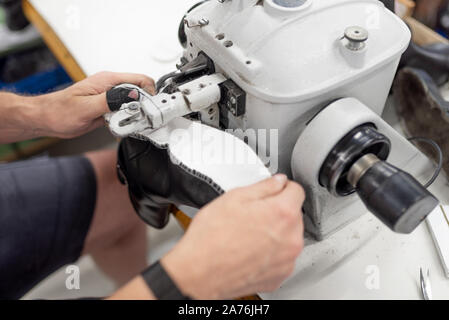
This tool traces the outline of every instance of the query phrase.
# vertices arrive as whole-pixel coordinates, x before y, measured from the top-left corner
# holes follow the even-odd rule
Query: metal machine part
[[[407,234],[415,230],[418,225],[438,206],[439,201],[413,177],[409,174],[378,158],[372,154],[367,154],[358,160],[351,168],[348,175],[348,180],[357,191],[357,193],[368,209],[391,229],[396,232]]]
[[[189,9],[184,17],[183,17],[179,26],[178,33],[178,38],[181,45],[185,48],[187,47],[187,37],[185,33],[185,28],[186,24],[185,23],[185,19],[186,15],[199,6],[210,0],[204,0],[202,1],[201,1],[196,4]]]
[[[274,0],[273,2],[278,5],[284,7],[292,8],[301,6],[305,4],[308,0]]]
[[[346,98],[335,101],[318,113],[309,123],[300,136],[294,149],[292,160],[293,177],[305,187],[308,197],[304,206],[306,227],[318,240],[327,237],[341,227],[359,217],[367,208],[383,221],[388,226],[397,232],[406,233],[415,228],[428,213],[439,203],[422,185],[417,182],[416,178],[425,179],[429,174],[429,167],[424,168],[415,164],[416,159],[425,158],[419,151],[369,108],[362,103],[352,98]],[[380,171],[373,170],[367,175],[370,170],[359,169],[364,163],[361,159],[371,164]],[[382,191],[383,187],[395,189],[388,193],[388,199]],[[363,158],[368,154],[374,154],[378,160],[370,162],[371,157]],[[359,188],[363,180],[365,191]],[[403,195],[410,191],[410,198]],[[376,192],[368,188],[376,186]],[[391,187],[397,183],[402,186]],[[383,164],[387,159],[389,164]],[[361,179],[363,175],[367,180]]]
[[[411,168],[408,164],[423,156],[417,149],[380,118],[401,56],[409,44],[411,35],[407,26],[378,0],[231,0],[202,2],[183,17],[181,42],[185,50],[177,71],[162,78],[158,86],[159,94],[153,97],[143,94],[139,101],[126,104],[110,118],[110,126],[118,136],[148,137],[156,129],[169,125],[173,119],[189,115],[206,124],[215,123],[219,119],[222,129],[277,130],[279,171],[288,175],[303,185],[308,195],[305,205],[306,229],[318,239],[323,239],[367,211],[363,203],[354,193],[363,180],[369,187],[368,178],[375,173],[376,166],[364,172],[357,186],[351,185],[347,177],[355,163],[367,154],[374,154],[381,160],[385,160],[417,177],[424,174],[425,168],[418,166]],[[388,181],[407,181],[412,187],[414,183],[388,166]],[[400,221],[400,224],[390,224],[400,232],[407,231],[411,223]],[[419,212],[414,218],[421,219],[427,209],[420,210],[416,207]],[[247,139],[259,151],[263,146]],[[414,206],[410,203],[402,204],[408,210]],[[375,178],[384,181],[385,176],[379,175]],[[376,12],[376,22],[371,13]]]
[[[350,27],[349,27],[345,30],[344,37],[347,41],[346,45],[346,48],[352,51],[356,51],[363,50],[366,46],[366,41],[368,40],[369,34],[367,30],[361,27],[357,26],[352,26]]]
[[[349,195],[356,192],[367,208],[371,212],[388,226],[392,230],[399,233],[411,233],[435,208],[439,202],[432,194],[409,174],[393,166],[385,161],[389,156],[391,148],[391,142],[386,136],[378,132],[373,124],[365,124],[352,130],[342,139],[336,145],[329,154],[324,162],[319,174],[320,184],[328,189],[334,196],[341,197]]]
[[[183,64],[178,66],[178,71],[173,72],[163,76],[157,81],[156,88],[158,92],[162,90],[166,93],[173,93],[177,91],[180,85],[181,85],[194,80],[204,75],[210,75],[215,73],[215,69],[213,61],[206,55],[201,51],[196,58],[189,62],[187,60],[183,60]]]
[[[216,70],[234,82],[246,95],[245,114],[237,117],[220,107],[222,116],[220,120],[226,129],[245,129],[264,130],[277,129],[279,134],[279,171],[291,175],[291,154],[297,139],[312,117],[324,106],[341,97],[354,97],[363,102],[380,115],[383,109],[402,52],[407,48],[410,38],[410,31],[400,19],[394,15],[378,0],[359,1],[319,0],[309,0],[300,6],[291,8],[281,6],[272,0],[234,0],[221,2],[206,1],[186,15],[185,19],[192,26],[202,19],[207,19],[209,24],[202,27],[185,28],[187,43],[182,59],[190,61],[200,52],[205,53],[214,63]],[[346,28],[355,26],[365,29],[369,35],[364,49],[355,51],[348,49],[345,45],[348,40],[344,37]],[[379,21],[373,21],[369,11],[378,13]]]
[[[115,136],[122,137],[135,136],[145,131],[149,133],[164,126],[174,119],[180,117],[208,108],[212,105],[218,103],[221,99],[221,89],[220,84],[227,80],[223,75],[217,73],[212,75],[203,76],[179,86],[174,93],[160,93],[156,96],[152,96],[139,89],[139,101],[123,104],[121,108],[109,117],[108,121],[110,129]]]
[[[427,271],[424,276],[423,268],[420,268],[420,278],[421,292],[424,300],[433,300],[432,288],[430,278],[430,269],[427,269]]]
[[[356,188],[358,183],[363,176],[364,176],[367,171],[377,163],[381,161],[376,155],[372,154],[367,154],[359,159],[350,169],[347,175],[347,180],[354,189]]]
[[[332,150],[324,162],[319,175],[320,184],[328,189],[330,193],[336,196],[346,196],[355,192],[355,187],[348,182],[348,174],[352,166],[359,158],[365,154],[374,154],[382,160],[386,160],[390,152],[391,146],[390,140],[385,136],[377,131],[373,124],[365,124],[352,130],[342,139],[338,143]]]
[[[219,103],[219,105],[222,109],[226,109],[230,111],[233,116],[237,117],[244,116],[246,109],[246,93],[231,80],[227,80],[227,81],[221,84],[222,93],[222,97]]]

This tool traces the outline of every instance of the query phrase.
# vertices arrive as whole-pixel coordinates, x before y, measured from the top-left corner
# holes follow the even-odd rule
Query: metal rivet
[[[204,18],[200,19],[199,22],[200,26],[206,26],[210,23],[208,19]]]
[[[128,105],[128,109],[131,111],[135,111],[139,109],[139,104],[137,103],[132,103]]]
[[[224,46],[228,48],[233,46],[233,42],[229,40],[227,41],[225,41]]]

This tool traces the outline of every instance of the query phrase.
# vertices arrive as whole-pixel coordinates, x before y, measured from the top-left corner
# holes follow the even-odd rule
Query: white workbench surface
[[[298,261],[298,269],[303,270],[291,279],[276,293],[262,296],[267,299],[421,299],[419,288],[419,267],[430,267],[434,299],[449,299],[449,280],[445,277],[433,242],[425,224],[420,227],[410,236],[398,235],[388,230],[369,214],[367,214],[325,242],[308,245]],[[177,29],[184,12],[198,0],[168,0],[164,1],[146,0],[31,0],[32,4],[60,37],[86,74],[90,75],[103,70],[144,73],[156,78],[174,69],[175,64],[182,51],[177,40]],[[447,180],[443,177],[431,190],[445,203],[449,203],[449,192]],[[376,289],[376,281],[370,282],[378,273],[380,286]]]
[[[31,3],[57,34],[72,54],[77,62],[88,76],[100,71],[132,72],[148,74],[156,79],[162,75],[175,70],[175,65],[182,53],[182,49],[177,39],[179,23],[186,12],[198,0],[128,0],[124,1],[118,0],[32,0]]]

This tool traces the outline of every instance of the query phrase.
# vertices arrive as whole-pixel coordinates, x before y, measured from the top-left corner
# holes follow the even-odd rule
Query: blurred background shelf
[[[6,145],[0,145],[0,162],[10,162],[31,157],[41,152],[58,143],[59,141],[58,139],[50,138],[43,138],[27,141]]]
[[[35,27],[30,24],[19,30],[12,30],[8,27],[5,10],[0,5],[0,91],[14,92],[19,94],[30,95],[42,94],[50,92],[66,87],[72,83],[71,79],[55,57],[45,44],[40,34]],[[46,151],[57,143],[59,139],[42,138],[6,145],[0,145],[0,162],[9,162],[34,156]]]

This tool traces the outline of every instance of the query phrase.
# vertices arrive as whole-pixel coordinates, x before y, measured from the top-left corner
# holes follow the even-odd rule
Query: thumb
[[[104,115],[110,112],[111,112],[107,100],[106,92],[99,94],[93,96],[85,97],[85,99],[89,99],[89,103],[88,104],[89,108],[87,112],[89,112],[92,119],[95,119]]]
[[[140,100],[140,92],[136,87],[127,85],[126,84],[114,87],[106,92],[106,101],[108,106],[111,111],[118,111],[121,107],[124,104]]]
[[[278,174],[268,179],[262,181],[251,186],[246,188],[244,192],[244,196],[252,200],[261,199],[273,196],[279,193],[284,190],[288,182],[287,176],[282,174]]]
[[[109,112],[118,111],[123,104],[128,103],[139,100],[140,93],[137,89],[133,88],[120,87],[116,87],[107,91],[92,97],[95,108],[92,109],[93,115],[91,115],[95,117],[99,117]]]

